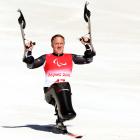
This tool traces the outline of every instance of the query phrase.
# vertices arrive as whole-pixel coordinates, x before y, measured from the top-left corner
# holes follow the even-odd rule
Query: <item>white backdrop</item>
[[[81,66],[74,65],[73,80],[71,84],[73,96],[73,104],[74,108],[77,113],[77,117],[73,120],[66,122],[70,131],[84,135],[83,140],[136,140],[140,139],[140,109],[139,111],[140,103],[140,54],[139,56],[140,48],[140,2],[137,0],[105,0],[107,1],[98,0],[94,1],[90,0],[89,8],[92,13],[92,18],[91,16],[93,41],[97,54],[92,64]],[[44,99],[43,89],[44,77],[43,68],[31,70],[27,69],[25,64],[22,63],[23,47],[19,26],[17,20],[19,16],[17,9],[20,8],[24,14],[27,24],[25,31],[27,39],[30,39],[37,42],[32,54],[36,57],[48,52],[51,52],[50,39],[54,34],[59,33],[63,34],[66,38],[65,52],[69,52],[79,54],[83,54],[85,49],[77,39],[86,33],[86,24],[83,19],[83,10],[85,1],[79,0],[60,0],[59,1],[51,0],[0,0],[0,62],[1,66],[0,71],[0,82],[1,86],[0,91],[0,137],[5,140],[13,139],[28,140],[39,140],[37,139],[46,140],[59,140],[72,139],[66,136],[54,134],[43,129],[50,124],[54,124],[55,120],[54,111],[53,107],[46,103]]]

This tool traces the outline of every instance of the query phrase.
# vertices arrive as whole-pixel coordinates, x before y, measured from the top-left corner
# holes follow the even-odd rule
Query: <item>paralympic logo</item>
[[[65,62],[63,63],[59,62],[57,58],[55,59],[54,59],[53,63],[57,65],[59,67],[67,65],[67,63]]]

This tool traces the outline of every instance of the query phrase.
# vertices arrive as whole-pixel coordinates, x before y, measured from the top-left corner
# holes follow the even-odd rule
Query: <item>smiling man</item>
[[[24,57],[23,62],[27,63],[27,67],[31,69],[37,68],[43,65],[44,65],[45,78],[44,91],[45,95],[45,99],[47,102],[55,107],[55,112],[57,116],[56,123],[57,128],[61,130],[63,133],[67,133],[67,131],[66,127],[63,123],[64,121],[69,120],[75,118],[76,114],[73,108],[71,98],[72,92],[71,94],[71,89],[70,84],[69,84],[72,72],[73,65],[73,61],[76,64],[87,64],[92,62],[93,58],[96,54],[95,52],[90,49],[90,44],[85,41],[89,39],[84,37],[80,40],[85,47],[86,49],[84,55],[70,54],[64,53],[65,38],[61,35],[57,34],[52,37],[51,41],[51,45],[53,50],[53,53],[45,54],[41,56],[36,59],[32,56],[32,53],[33,45],[31,41],[26,44],[27,49]]]

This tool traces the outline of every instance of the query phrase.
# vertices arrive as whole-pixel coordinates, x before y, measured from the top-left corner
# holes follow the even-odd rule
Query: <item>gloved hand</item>
[[[35,42],[30,41],[26,43],[25,46],[26,50],[28,51],[32,51],[33,48],[35,44]]]
[[[79,39],[83,45],[89,45],[90,43],[90,38],[86,37],[82,36],[84,37],[82,37]]]

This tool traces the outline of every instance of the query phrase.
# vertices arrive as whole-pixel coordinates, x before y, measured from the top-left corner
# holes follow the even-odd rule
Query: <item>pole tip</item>
[[[20,8],[19,10],[18,8],[17,12],[21,12]]]

